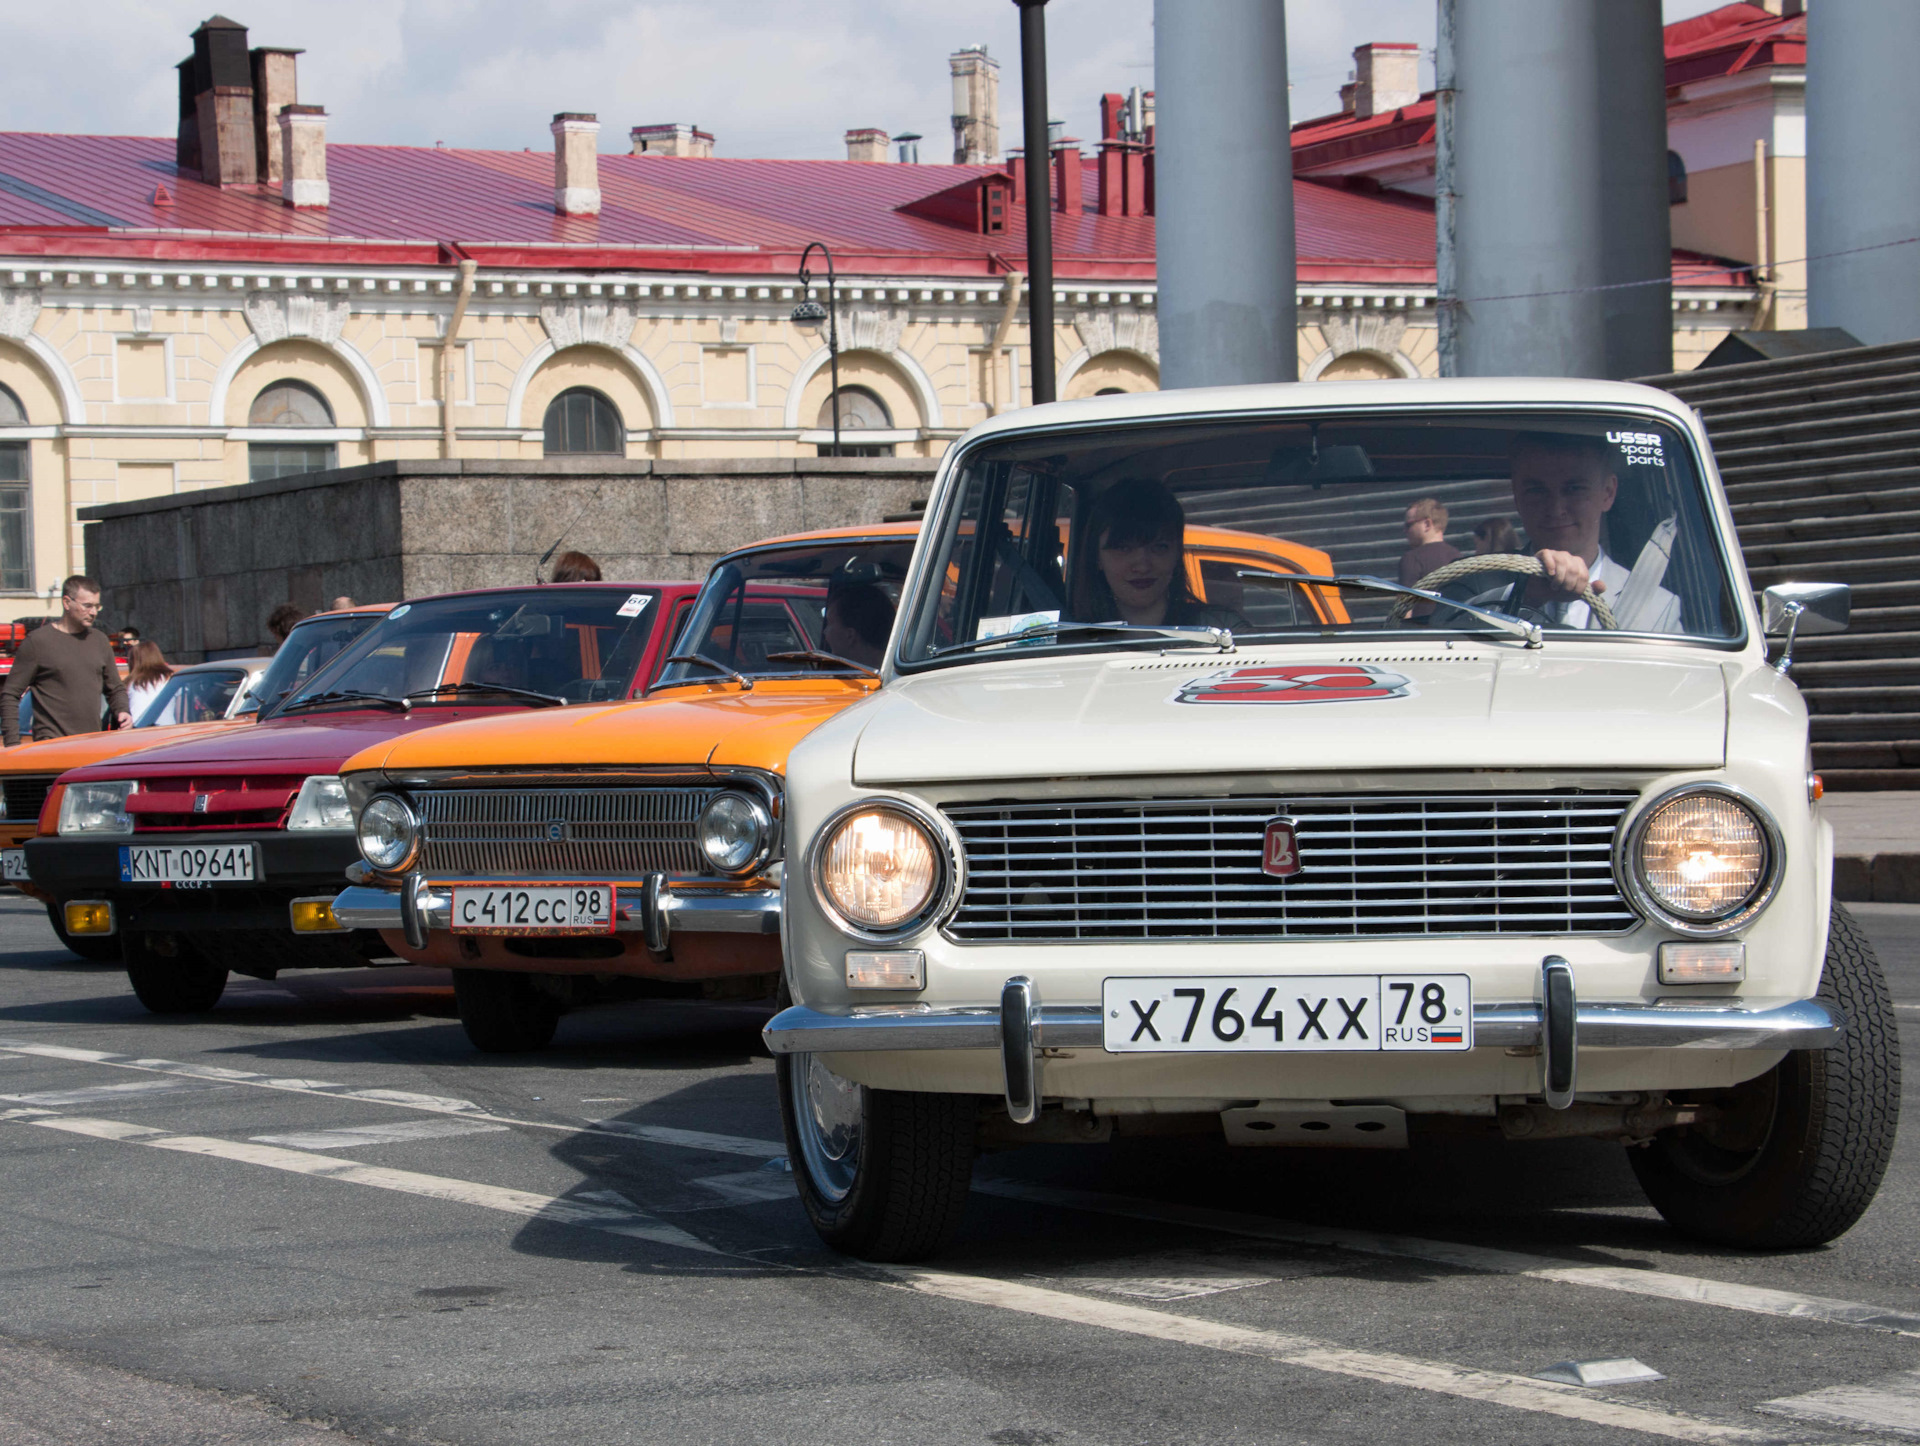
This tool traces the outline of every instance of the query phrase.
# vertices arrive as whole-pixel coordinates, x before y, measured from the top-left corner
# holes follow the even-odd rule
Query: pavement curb
[[[1834,860],[1833,891],[1835,899],[1847,902],[1920,903],[1920,852],[1882,852],[1873,854],[1836,854]]]

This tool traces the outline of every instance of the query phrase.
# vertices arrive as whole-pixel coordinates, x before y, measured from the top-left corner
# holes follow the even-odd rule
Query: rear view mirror
[[[1850,620],[1850,586],[1842,583],[1785,583],[1766,588],[1763,595],[1765,632],[1770,637],[1800,632],[1821,634],[1845,631]]]

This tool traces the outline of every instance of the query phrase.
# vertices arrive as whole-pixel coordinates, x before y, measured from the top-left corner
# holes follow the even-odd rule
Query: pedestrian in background
[[[101,609],[99,581],[84,575],[71,575],[61,584],[62,616],[28,634],[16,649],[13,667],[0,694],[0,736],[8,748],[18,743],[20,698],[30,688],[34,695],[32,726],[34,740],[102,731],[102,700],[108,703],[115,727],[130,726],[127,692],[106,633],[94,625]]]
[[[135,643],[129,652],[128,695],[128,711],[136,724],[176,670],[166,659],[158,644],[143,640]]]
[[[1406,509],[1404,526],[1409,545],[1398,564],[1398,580],[1402,586],[1413,586],[1430,573],[1458,559],[1463,554],[1444,539],[1449,515],[1448,509],[1437,498],[1425,497],[1417,500]],[[1408,610],[1409,619],[1423,619],[1435,612],[1436,604],[1421,601]]]
[[[1476,555],[1505,554],[1516,554],[1522,551],[1518,533],[1510,521],[1503,517],[1491,517],[1477,524],[1473,530]]]
[[[340,611],[351,609],[356,606],[354,599],[350,596],[342,595],[332,599],[329,610]]]
[[[294,626],[308,615],[304,609],[289,601],[281,604],[270,613],[267,624],[276,647],[286,641]]]
[[[556,561],[550,581],[554,583],[587,582],[602,582],[602,572],[596,561],[590,556],[582,552],[570,550],[562,553]]]

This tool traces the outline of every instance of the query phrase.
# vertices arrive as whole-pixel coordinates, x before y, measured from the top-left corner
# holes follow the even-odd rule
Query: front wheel
[[[523,972],[474,969],[452,970],[458,1015],[469,1040],[478,1050],[489,1053],[525,1053],[545,1047],[553,1038],[561,1012],[559,1000],[535,987]]]
[[[1695,1238],[1744,1248],[1791,1249],[1823,1245],[1851,1229],[1871,1204],[1888,1164],[1896,1132],[1900,1094],[1899,1038],[1886,980],[1872,947],[1846,910],[1836,902],[1831,912],[1828,947],[1818,996],[1846,1015],[1845,1033],[1827,1050],[1795,1051],[1764,1076],[1706,1098],[1716,1109],[1708,1121],[1630,1151],[1633,1168],[1652,1204],[1676,1229]]]
[[[46,906],[49,922],[63,947],[79,957],[93,962],[118,963],[122,961],[122,940],[116,935],[76,936],[69,934],[64,925],[64,905],[49,902]]]
[[[819,1235],[831,1248],[872,1261],[907,1261],[929,1257],[949,1239],[961,1220],[970,1187],[978,1103],[972,1096],[870,1089],[834,1074],[816,1055],[780,1055],[776,1064],[786,1143],[804,1209]]]
[[[229,970],[205,959],[190,943],[176,934],[125,934],[122,948],[129,981],[138,999],[151,1012],[162,1015],[204,1013],[213,1010],[225,990]]]

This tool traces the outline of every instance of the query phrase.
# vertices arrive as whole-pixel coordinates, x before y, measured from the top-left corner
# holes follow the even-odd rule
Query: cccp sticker
[[[1186,704],[1299,704],[1379,700],[1412,696],[1412,680],[1391,670],[1367,665],[1337,664],[1292,664],[1238,668],[1193,679],[1184,683],[1171,701]]]

